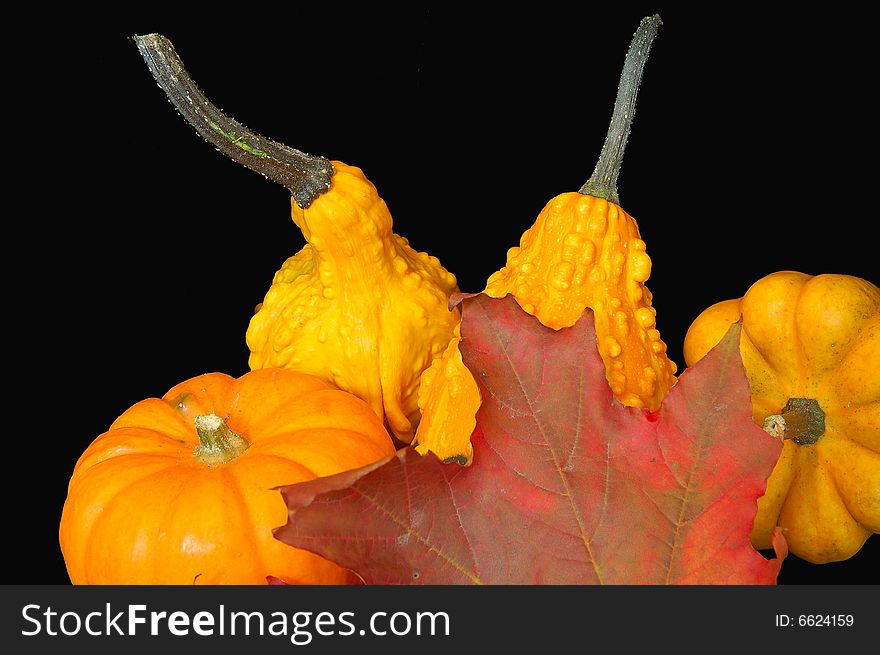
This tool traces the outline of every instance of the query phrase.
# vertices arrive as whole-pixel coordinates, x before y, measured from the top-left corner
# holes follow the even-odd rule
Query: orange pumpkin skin
[[[75,466],[62,514],[59,534],[61,549],[73,584],[265,584],[268,574],[292,584],[343,584],[357,582],[355,575],[307,551],[295,549],[275,539],[272,530],[287,522],[287,509],[276,487],[370,464],[394,453],[393,443],[379,419],[365,402],[315,377],[286,369],[261,369],[235,379],[219,372],[198,376],[175,386],[162,397],[144,400],[131,407],[86,449]],[[195,425],[197,416],[221,417],[230,430],[249,444],[241,454],[224,463],[192,454],[201,443]]]
[[[751,537],[756,548],[769,548],[773,529],[779,525],[793,554],[814,564],[844,560],[855,554],[872,534],[880,531],[880,349],[880,289],[867,281],[853,276],[834,274],[812,276],[792,271],[781,271],[766,276],[752,285],[743,298],[719,302],[703,311],[689,328],[684,343],[684,357],[689,367],[704,356],[723,336],[731,324],[743,316],[740,351],[751,389],[754,420],[760,425],[770,416],[781,415],[790,398],[814,400],[822,411],[824,432],[813,442],[788,439],[760,499]]]

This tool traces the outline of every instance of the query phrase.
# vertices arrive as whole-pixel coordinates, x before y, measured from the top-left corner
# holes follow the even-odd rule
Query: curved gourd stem
[[[222,113],[204,94],[190,77],[172,44],[166,37],[157,34],[132,37],[154,78],[176,108],[200,135],[234,160],[288,188],[297,204],[305,210],[316,197],[330,188],[333,167],[327,159],[307,154],[259,135]]]
[[[619,205],[617,183],[627,140],[629,135],[635,111],[635,106],[642,75],[653,41],[662,22],[658,14],[643,19],[634,35],[627,53],[621,75],[613,113],[604,144],[592,176],[579,190],[581,194],[599,197]]]

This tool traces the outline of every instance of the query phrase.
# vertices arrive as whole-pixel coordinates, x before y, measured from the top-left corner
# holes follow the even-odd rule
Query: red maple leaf
[[[288,584],[283,579],[270,575],[266,575],[266,584],[272,586],[285,586]]]
[[[496,300],[480,295],[463,300],[462,357],[478,382],[483,400],[473,437],[474,463],[468,467],[441,463],[432,454],[424,457],[407,448],[388,460],[360,469],[280,489],[289,509],[289,523],[276,530],[276,538],[296,547],[308,549],[358,573],[367,584],[591,584],[774,584],[785,553],[784,540],[777,540],[777,559],[767,560],[750,545],[749,534],[759,498],[782,447],[753,422],[748,383],[739,356],[739,325],[704,359],[683,373],[656,413],[622,406],[612,395],[599,354],[590,310],[573,327],[554,332],[523,311],[511,297]]]

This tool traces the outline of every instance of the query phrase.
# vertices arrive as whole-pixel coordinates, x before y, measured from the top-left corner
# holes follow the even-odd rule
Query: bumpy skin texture
[[[456,461],[461,464],[467,464],[472,460],[473,452],[470,437],[476,425],[476,415],[481,403],[481,396],[475,380],[463,363],[459,346],[461,339],[459,323],[455,328],[454,336],[441,357],[436,358],[423,374],[421,379],[418,403],[423,415],[414,440],[415,450],[423,455],[430,451],[443,461]]]
[[[861,278],[835,274],[813,276],[786,270],[768,275],[752,285],[743,298],[716,303],[700,314],[687,331],[683,350],[688,367],[701,359],[741,315],[743,323],[740,350],[751,388],[754,418],[761,425],[767,416],[778,414],[790,398],[813,398],[824,412],[826,431],[815,444],[800,445],[788,439],[769,479],[765,495],[760,499],[751,539],[757,548],[769,548],[773,527],[780,526],[792,552],[803,559],[816,563],[844,560],[856,554],[871,534],[880,531],[880,350],[880,288]]]
[[[605,363],[607,379],[615,396],[625,405],[656,410],[675,379],[676,365],[666,356],[666,346],[656,328],[656,311],[651,305],[652,295],[644,284],[651,272],[651,263],[635,220],[617,205],[597,197],[574,192],[559,195],[545,206],[533,226],[522,235],[519,246],[509,249],[505,266],[488,278],[485,294],[498,298],[512,293],[522,308],[553,330],[572,326],[589,306],[593,311],[600,355]],[[442,459],[455,457],[468,462],[471,457],[470,436],[474,426],[473,416],[480,405],[478,387],[462,362],[456,339],[448,348],[443,359],[423,375],[420,402],[423,419],[415,438],[420,452],[432,451]],[[455,404],[448,401],[447,380],[456,380],[457,395]]]
[[[600,354],[606,366],[606,377],[616,397],[625,405],[656,410],[665,394],[675,381],[676,365],[666,356],[666,346],[656,328],[656,311],[651,305],[652,297],[645,284],[651,273],[651,261],[635,220],[617,205],[597,197],[573,192],[559,195],[547,204],[532,227],[523,234],[519,246],[509,249],[506,265],[488,279],[486,294],[497,298],[512,293],[525,311],[536,316],[544,325],[556,329],[572,326],[588,306],[593,310]]]
[[[292,584],[344,584],[358,581],[353,574],[311,553],[289,547],[274,538],[272,530],[287,522],[287,507],[274,487],[308,480],[367,465],[395,453],[392,441],[381,422],[363,401],[317,378],[288,370],[268,369],[248,373],[237,379],[218,373],[202,375],[177,385],[161,398],[146,399],[129,408],[81,456],[72,475],[60,525],[60,543],[71,582],[77,584],[265,584],[269,574]],[[223,418],[230,429],[251,444],[244,452],[227,463],[208,465],[192,454],[200,442],[194,426],[196,417],[213,414]]]
[[[450,294],[457,290],[455,277],[432,256],[409,247],[407,240],[392,232],[392,218],[387,207],[360,169],[335,161],[331,187],[304,211],[292,202],[292,216],[308,244],[282,266],[248,328],[246,339],[250,351],[250,368],[284,367],[316,375],[364,399],[400,440],[409,443],[420,417],[418,395],[420,375],[449,343],[460,313],[447,307]]]

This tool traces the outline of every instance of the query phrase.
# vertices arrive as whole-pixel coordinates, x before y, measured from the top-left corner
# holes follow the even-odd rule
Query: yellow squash
[[[732,323],[742,318],[740,350],[751,388],[754,419],[768,431],[784,439],[783,451],[768,481],[765,495],[760,499],[751,539],[756,548],[770,548],[773,527],[780,526],[792,553],[813,563],[846,560],[858,551],[871,534],[880,531],[880,315],[880,288],[862,278],[837,274],[812,276],[797,272],[783,271],[768,275],[753,284],[742,298],[720,302],[704,310],[689,327],[683,347],[687,366],[697,363],[722,337]]]
[[[572,326],[587,307],[592,308],[600,353],[606,366],[606,377],[616,397],[625,405],[656,410],[675,379],[676,365],[667,357],[666,347],[656,327],[656,311],[652,305],[652,296],[645,284],[650,274],[652,264],[635,220],[616,203],[594,195],[571,192],[558,196],[545,206],[534,225],[523,234],[519,247],[510,249],[506,265],[490,277],[485,292],[494,298],[512,293],[525,311],[536,316],[545,325],[557,329]]]
[[[482,402],[479,389],[470,371],[463,363],[459,346],[461,339],[460,324],[455,328],[454,336],[441,356],[435,359],[429,368],[422,375],[418,402],[423,414],[412,446],[422,455],[432,452],[445,462],[455,461],[463,465],[470,463],[473,454],[470,437],[476,425],[476,414]]]
[[[449,343],[460,313],[447,307],[450,294],[457,289],[455,276],[443,268],[437,258],[411,248],[406,239],[393,233],[391,214],[375,188],[359,168],[307,154],[257,135],[216,108],[192,81],[168,39],[155,34],[135,39],[154,77],[187,121],[204,137],[236,161],[286,186],[292,193],[292,217],[308,243],[283,264],[249,326],[246,337],[251,368],[284,367],[318,376],[365,400],[398,438],[409,443],[419,419],[418,394],[421,374]]]
[[[656,311],[652,306],[652,296],[645,284],[653,267],[635,220],[620,207],[616,184],[635,109],[636,96],[649,50],[661,22],[657,15],[642,20],[627,53],[611,122],[603,149],[591,179],[577,192],[566,192],[554,198],[544,208],[533,225],[522,236],[519,246],[508,250],[506,266],[489,277],[484,293],[495,298],[512,293],[522,308],[550,328],[559,329],[572,326],[588,307],[593,311],[599,350],[606,367],[606,377],[615,396],[625,405],[657,410],[663,397],[675,381],[676,364],[669,359],[656,326]],[[476,383],[461,383],[471,375],[456,356],[448,349],[441,367],[447,374],[425,372],[419,403],[424,417],[415,438],[419,452],[432,451],[443,459],[469,459],[473,422],[465,410],[480,404]],[[467,391],[460,392],[457,404],[447,403],[446,381],[453,379]]]
[[[392,219],[386,205],[360,169],[335,161],[330,191],[316,198],[307,209],[292,203],[292,216],[308,242],[300,252],[288,259],[276,274],[270,288],[249,326],[246,337],[250,352],[250,368],[284,367],[320,376],[367,401],[398,438],[408,443],[419,420],[418,396],[420,375],[451,339],[460,311],[448,309],[448,297],[456,288],[456,279],[432,256],[413,250],[404,238],[392,233]]]

